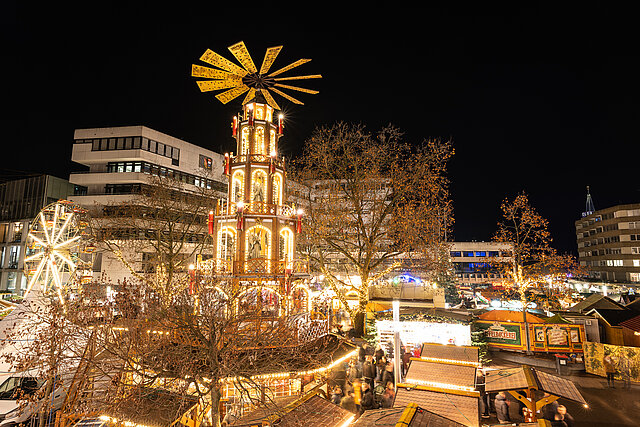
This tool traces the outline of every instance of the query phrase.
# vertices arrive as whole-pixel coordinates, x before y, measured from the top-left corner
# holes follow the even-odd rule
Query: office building
[[[578,250],[578,258],[581,266],[587,267],[590,277],[597,280],[626,283],[640,283],[640,203],[613,206],[605,209],[585,212],[582,218],[575,222],[576,235]]]

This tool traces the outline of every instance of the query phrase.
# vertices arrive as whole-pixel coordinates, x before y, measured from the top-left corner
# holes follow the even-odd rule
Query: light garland
[[[478,368],[482,366],[482,364],[478,362],[468,361],[449,359],[438,358],[428,357],[419,357],[417,358],[411,358],[411,360],[423,361],[428,362],[437,363],[452,364],[456,365],[474,367]]]
[[[293,376],[301,376],[314,374],[324,372],[331,369],[339,364],[344,362],[349,359],[356,356],[359,350],[357,349],[336,360],[329,365],[324,367],[318,368],[312,370],[293,372],[285,372],[269,374],[256,375],[249,377],[250,380],[271,379],[278,379],[285,378]],[[240,377],[231,377],[219,380],[222,382],[230,382],[245,379]]]
[[[453,390],[469,392],[474,392],[476,391],[474,387],[457,385],[453,384],[444,383],[414,379],[410,380],[408,379],[405,381],[411,381],[405,384],[409,386],[417,385],[436,388],[449,390]]]
[[[109,422],[118,425],[122,425],[126,427],[151,427],[149,426],[128,421],[123,421],[117,419],[117,418],[106,416],[108,415],[103,415],[98,417],[102,421]]]

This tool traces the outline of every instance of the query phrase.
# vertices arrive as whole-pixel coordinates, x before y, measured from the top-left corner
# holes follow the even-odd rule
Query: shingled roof
[[[368,427],[395,426],[401,423],[402,426],[415,427],[464,427],[464,425],[432,412],[420,407],[417,404],[413,403],[404,408],[392,408],[366,411],[353,425],[353,427]]]
[[[638,332],[640,332],[640,315],[639,315],[637,316],[636,316],[619,323],[619,326],[621,326],[632,330]]]
[[[615,310],[624,310],[625,307],[610,298],[603,295],[594,293],[582,301],[573,306],[569,308],[569,311],[574,312],[579,312],[581,313],[586,312],[594,308],[610,309]]]
[[[461,424],[470,427],[479,427],[479,393],[437,389],[435,388],[419,386],[410,386],[403,384],[398,384],[393,407],[405,407],[413,403],[425,410]]]
[[[479,361],[478,347],[466,346],[447,345],[432,343],[426,343],[422,345],[421,357],[427,357],[435,359],[456,360],[478,363]]]
[[[517,390],[530,388],[540,390],[556,396],[561,397],[584,404],[586,402],[572,381],[526,366],[516,368],[488,371],[485,377],[485,392],[491,392]]]
[[[474,387],[476,378],[476,367],[438,362],[427,361],[416,358],[412,358],[406,377],[405,382],[411,384],[416,383],[416,381],[423,381],[429,383],[445,383],[460,386]]]

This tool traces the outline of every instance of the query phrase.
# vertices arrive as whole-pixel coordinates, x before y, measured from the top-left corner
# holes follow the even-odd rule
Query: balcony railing
[[[291,217],[295,215],[295,210],[292,206],[284,205],[271,204],[262,202],[253,202],[244,204],[243,211],[244,214],[258,214],[271,215],[286,216]],[[237,214],[237,203],[231,203],[230,208],[232,214]]]
[[[282,159],[276,158],[272,158],[271,156],[262,154],[253,154],[249,155],[239,155],[231,158],[233,164],[244,163],[248,161],[255,163],[270,163],[272,160],[276,166],[280,168],[284,168],[284,163]]]

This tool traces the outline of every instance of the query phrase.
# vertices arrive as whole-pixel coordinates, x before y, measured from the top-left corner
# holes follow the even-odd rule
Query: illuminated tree
[[[510,243],[512,247],[512,258],[502,258],[498,261],[489,259],[491,263],[499,268],[505,278],[505,282],[508,290],[514,292],[522,303],[523,311],[523,317],[525,324],[527,307],[536,291],[547,293],[549,285],[561,277],[566,277],[567,273],[578,270],[574,258],[568,255],[560,255],[551,245],[552,239],[548,229],[548,221],[543,217],[532,207],[526,194],[521,192],[512,200],[505,199],[501,204],[502,218],[493,239],[498,242]],[[527,336],[527,346],[529,349],[528,334]]]
[[[400,258],[418,260],[424,264],[438,259],[434,245],[440,244],[453,220],[446,176],[446,164],[454,152],[449,143],[433,140],[414,146],[403,141],[401,131],[387,126],[374,136],[361,125],[339,123],[332,126],[318,128],[306,143],[303,156],[295,165],[295,181],[303,184],[305,220],[304,234],[298,245],[310,260],[313,268],[323,275],[356,322],[356,330],[362,335],[364,327],[363,319],[369,296],[369,288],[388,273],[401,266]],[[347,293],[356,293],[359,305],[352,310],[347,303]]]

